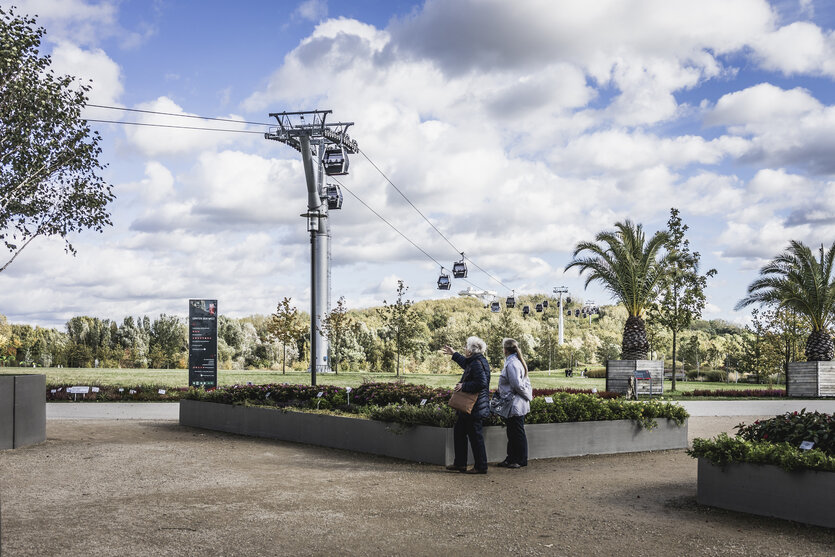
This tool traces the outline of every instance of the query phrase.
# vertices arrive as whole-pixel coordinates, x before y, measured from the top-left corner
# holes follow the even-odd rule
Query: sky
[[[355,122],[349,131],[369,160],[356,154],[342,183],[448,270],[460,255],[386,180],[386,175],[451,243],[491,276],[471,266],[468,281],[454,280],[450,292],[435,288],[440,267],[347,193],[341,211],[332,211],[332,301],[344,295],[350,309],[394,300],[398,280],[404,280],[412,300],[452,297],[469,286],[496,291],[498,295],[544,293],[563,285],[578,298],[601,305],[613,303],[608,293],[566,268],[576,245],[628,218],[651,233],[665,228],[672,206],[680,210],[692,249],[701,253],[702,268],[719,271],[709,282],[704,318],[746,323],[751,310],[733,311],[760,267],[796,239],[814,246],[835,242],[835,5],[827,0],[447,0],[407,1],[249,0],[244,2],[163,0],[14,0],[19,12],[36,16],[47,32],[44,47],[56,71],[92,81],[91,104],[266,123],[270,112],[329,109],[334,121]],[[271,313],[284,296],[304,311],[310,308],[310,245],[305,223],[306,187],[299,153],[262,136],[267,126],[190,119],[88,107],[86,118],[221,128],[259,133],[215,132],[94,123],[102,138],[104,176],[114,186],[113,227],[70,237],[78,256],[66,255],[61,239],[36,239],[0,277],[0,311],[12,322],[62,328],[70,317],[81,314],[120,321],[127,315],[187,314],[188,298],[217,298],[220,312],[233,317]]]

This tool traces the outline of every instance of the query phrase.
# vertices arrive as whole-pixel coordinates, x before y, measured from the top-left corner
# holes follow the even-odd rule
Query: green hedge
[[[776,443],[748,441],[722,433],[717,438],[710,440],[698,438],[693,440],[693,447],[687,451],[691,456],[705,458],[714,464],[720,466],[736,463],[768,464],[777,466],[788,471],[804,469],[822,471],[835,471],[835,458],[818,449],[804,451],[788,443]]]

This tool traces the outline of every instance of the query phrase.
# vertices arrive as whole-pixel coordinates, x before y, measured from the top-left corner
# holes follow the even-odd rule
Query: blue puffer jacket
[[[474,416],[486,417],[490,416],[489,399],[490,367],[485,357],[481,354],[473,354],[468,357],[456,352],[452,356],[453,360],[465,370],[460,380],[462,386],[461,390],[469,393],[478,392],[479,395],[471,413]]]

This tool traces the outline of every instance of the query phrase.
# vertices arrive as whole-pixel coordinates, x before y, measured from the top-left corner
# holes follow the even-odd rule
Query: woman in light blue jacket
[[[507,434],[507,456],[505,460],[497,464],[497,466],[516,469],[527,465],[528,449],[524,425],[525,415],[530,412],[530,402],[532,398],[532,389],[528,374],[527,366],[517,342],[513,339],[505,338],[503,344],[505,363],[500,375],[496,394],[491,405],[495,413],[504,418]]]

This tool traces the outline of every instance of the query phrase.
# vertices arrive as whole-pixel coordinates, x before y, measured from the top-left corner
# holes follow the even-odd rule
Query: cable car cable
[[[191,130],[206,131],[228,132],[235,133],[246,133],[263,135],[264,131],[244,130],[238,130],[218,128],[197,127],[176,125],[147,123],[109,120],[91,119],[83,119],[88,122],[103,123],[117,124],[141,126],[151,127],[170,128]]]
[[[468,257],[452,243],[447,236],[442,233],[409,199],[367,155],[362,149],[358,149],[359,152],[381,175],[415,210],[458,254],[462,254],[463,259],[469,261],[472,265],[485,274],[494,281],[508,290],[513,290],[481,267]]]
[[[357,200],[376,216],[416,248],[428,258],[438,265],[438,266],[443,268],[442,264],[404,234],[380,214],[366,203],[356,194],[349,188],[336,178],[330,177],[336,182],[346,191],[352,195]],[[484,290],[466,278],[464,279],[460,279],[479,290]]]
[[[95,104],[86,104],[85,107],[124,111],[149,114],[206,120],[228,122],[241,124],[245,124],[267,126],[274,126],[275,124],[259,122],[244,121],[225,118],[209,117],[195,115],[175,113],[156,111],[144,109],[126,108]]]

